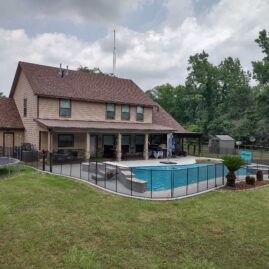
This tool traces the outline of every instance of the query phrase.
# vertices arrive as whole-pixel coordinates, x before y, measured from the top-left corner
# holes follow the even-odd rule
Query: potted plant
[[[224,156],[223,159],[223,164],[227,167],[228,171],[227,176],[226,174],[227,182],[227,186],[235,187],[235,183],[236,177],[235,172],[241,168],[245,163],[243,159],[241,157],[237,156]]]

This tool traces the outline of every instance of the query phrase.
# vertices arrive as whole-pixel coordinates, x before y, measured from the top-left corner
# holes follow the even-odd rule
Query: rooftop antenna
[[[116,32],[114,28],[114,40],[113,55],[113,75],[115,75],[116,67]]]

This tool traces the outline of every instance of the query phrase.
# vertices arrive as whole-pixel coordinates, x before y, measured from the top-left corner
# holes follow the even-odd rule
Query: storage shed
[[[233,154],[235,150],[235,141],[231,136],[227,135],[215,135],[214,137],[209,140],[209,153],[222,154]]]

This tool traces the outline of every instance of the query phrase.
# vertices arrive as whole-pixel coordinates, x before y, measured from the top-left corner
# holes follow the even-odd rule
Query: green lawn
[[[0,268],[128,268],[255,268],[269,268],[269,187],[247,192],[228,193],[214,192],[192,198],[177,201],[163,202],[154,202],[135,200],[112,195],[98,190],[90,186],[61,177],[38,173],[32,173],[27,170],[22,172],[21,176],[0,180]]]

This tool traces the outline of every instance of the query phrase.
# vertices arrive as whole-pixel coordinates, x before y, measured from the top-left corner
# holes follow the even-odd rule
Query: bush
[[[234,187],[235,187],[235,182],[236,178],[235,171],[239,170],[245,163],[243,159],[239,156],[224,156],[223,159],[223,163],[227,168],[229,172],[228,173],[226,176],[227,180],[227,186]]]
[[[245,180],[247,184],[254,185],[255,185],[255,181],[256,181],[254,176],[246,176]]]
[[[263,179],[263,174],[262,170],[257,170],[256,173],[256,177],[257,181],[262,181]]]

